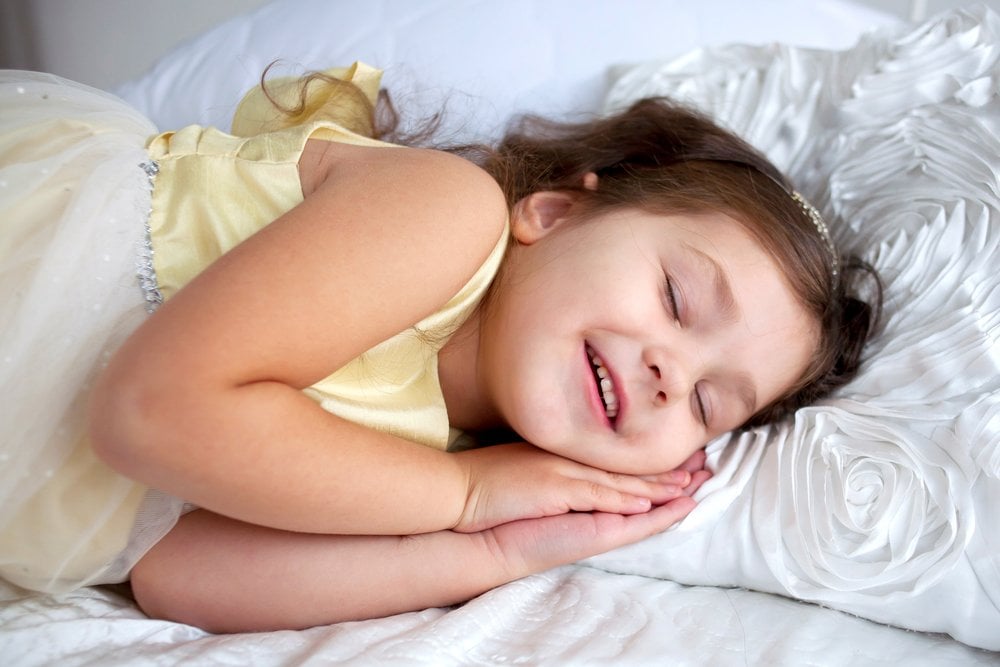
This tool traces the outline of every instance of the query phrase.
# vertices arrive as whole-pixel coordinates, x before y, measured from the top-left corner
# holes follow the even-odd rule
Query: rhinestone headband
[[[832,267],[832,277],[834,284],[838,280],[840,269],[840,263],[839,256],[827,226],[818,210],[813,206],[797,191],[792,191],[791,196],[808,216],[818,231],[824,242],[831,257]]]

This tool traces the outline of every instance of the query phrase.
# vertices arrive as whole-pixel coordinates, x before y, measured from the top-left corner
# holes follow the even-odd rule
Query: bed
[[[490,138],[517,112],[538,112],[565,117],[601,113],[647,95],[670,95],[702,108],[767,152],[825,214],[838,241],[875,263],[886,281],[886,318],[857,381],[786,422],[718,439],[707,447],[714,477],[698,492],[699,508],[675,528],[633,546],[510,583],[459,606],[293,632],[216,636],[188,626],[145,618],[122,586],[86,588],[60,599],[31,595],[0,582],[0,665],[286,664],[712,664],[1000,664],[1000,292],[1000,17],[983,5],[950,11],[913,26],[843,0],[742,2],[738,0],[597,2],[574,1],[329,3],[321,0],[274,0],[177,48],[147,73],[116,90],[163,129],[195,122],[226,127],[237,100],[271,61],[283,74],[361,60],[386,69],[385,82],[399,106],[416,118],[446,104],[443,134],[451,142]]]

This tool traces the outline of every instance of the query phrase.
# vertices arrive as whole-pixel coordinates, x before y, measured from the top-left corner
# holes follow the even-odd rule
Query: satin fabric
[[[859,377],[832,397],[799,411],[786,422],[718,439],[707,448],[715,476],[699,492],[700,505],[681,525],[648,541],[587,561],[596,567],[699,584],[748,587],[814,602],[900,627],[948,634],[971,645],[1000,651],[1000,308],[1000,17],[983,7],[945,14],[910,32],[872,34],[842,53],[783,46],[736,46],[698,50],[681,59],[621,69],[606,102],[611,109],[648,95],[671,95],[703,109],[768,153],[823,213],[840,248],[868,259],[880,271],[886,287],[884,323],[869,345]]]

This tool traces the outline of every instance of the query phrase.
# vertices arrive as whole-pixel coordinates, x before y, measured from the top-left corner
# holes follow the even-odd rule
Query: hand
[[[621,515],[627,515],[647,512],[653,507],[690,493],[693,479],[692,469],[701,478],[704,459],[693,456],[678,470],[650,476],[635,476],[606,472],[544,451],[524,443],[488,447],[459,453],[468,472],[468,491],[464,509],[453,529],[460,532],[475,532],[512,521],[559,515],[569,512],[603,512]]]
[[[697,504],[688,496],[681,496],[645,513],[626,515],[606,513],[572,513],[538,519],[528,519],[505,524],[477,534],[483,538],[492,561],[498,565],[507,581],[602,553],[638,541],[662,531],[683,519]]]
[[[686,471],[690,474],[690,480],[687,486],[683,487],[683,494],[689,496],[693,495],[701,486],[703,483],[712,477],[713,473],[705,467],[706,459],[706,455],[704,449],[697,451],[692,455],[675,470]]]

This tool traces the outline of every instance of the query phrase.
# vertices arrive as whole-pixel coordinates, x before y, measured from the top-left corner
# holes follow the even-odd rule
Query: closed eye
[[[665,278],[666,287],[665,291],[669,310],[676,321],[680,323],[681,318],[680,315],[679,300],[675,286],[670,276],[668,274]],[[703,426],[708,428],[708,415],[701,388],[696,385],[694,395],[698,416]]]
[[[696,398],[697,407],[702,425],[706,427],[708,426],[708,419],[707,412],[701,389],[696,386],[695,394]]]
[[[670,311],[675,320],[679,322],[680,318],[677,295],[673,282],[669,275],[666,278],[666,295]]]

